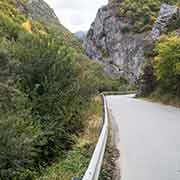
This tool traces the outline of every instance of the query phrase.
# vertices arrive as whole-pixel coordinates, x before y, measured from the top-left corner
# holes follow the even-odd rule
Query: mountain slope
[[[74,137],[84,130],[85,124],[84,119],[88,113],[89,107],[93,96],[106,87],[112,87],[111,79],[107,78],[102,71],[102,67],[94,62],[90,61],[82,52],[80,42],[58,22],[54,14],[47,18],[52,18],[47,24],[41,20],[35,15],[29,15],[29,1],[19,0],[0,0],[0,141],[0,180],[22,180],[26,179],[31,180],[39,179],[38,178],[46,167],[53,165],[57,158],[61,160],[66,158],[67,153],[77,141]],[[87,152],[91,142],[86,142],[83,148]],[[45,5],[46,10],[43,14],[47,13],[47,5]],[[38,2],[43,3],[43,1],[32,0]]]
[[[36,27],[41,26],[45,32],[50,33],[54,33],[59,39],[65,41],[63,42],[70,46],[76,48],[77,51],[82,51],[82,46],[79,40],[69,31],[62,25],[51,7],[44,1],[42,0],[8,0],[10,1],[1,0],[1,2],[3,2],[2,6],[8,6],[11,4],[15,11],[19,10],[19,14],[23,14],[26,19],[32,19],[34,23],[37,22],[34,26]]]
[[[94,143],[93,140],[82,140],[83,144],[79,142],[79,135],[86,131],[89,116],[94,115],[92,119],[94,121],[97,104],[95,104],[94,97],[98,93],[104,90],[117,90],[121,82],[111,79],[103,73],[102,66],[92,61],[84,54],[81,48],[81,43],[67,30],[60,24],[52,10],[44,1],[34,0],[0,0],[0,142],[0,180],[34,180],[45,174],[45,169],[50,166],[57,171],[57,177],[61,177],[56,167],[53,167],[56,161],[63,166],[64,164],[58,162],[65,162],[66,168],[62,167],[64,179],[68,179],[70,175],[75,176],[80,173],[83,174],[85,170],[81,166],[73,167],[77,171],[73,171],[71,162],[74,160],[79,164],[79,159],[82,155],[77,144],[77,149],[71,149],[75,144],[79,143],[83,150],[83,154],[84,162],[88,164],[89,156],[89,148]],[[68,156],[71,152],[77,154],[78,158],[73,159],[75,156]],[[93,107],[91,112],[90,105]],[[68,169],[70,173],[65,170]]]

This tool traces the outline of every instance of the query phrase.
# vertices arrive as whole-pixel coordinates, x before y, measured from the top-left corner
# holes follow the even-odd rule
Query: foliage
[[[154,62],[155,64],[155,71],[156,77],[159,82],[159,86],[165,91],[163,92],[170,92],[175,95],[180,96],[180,73],[179,69],[180,57],[180,39],[178,36],[170,35],[171,36],[166,36],[161,38],[160,42],[158,43],[156,47],[157,55]]]
[[[128,19],[128,21],[130,21],[133,26],[133,28],[131,28],[132,31],[137,32],[147,31],[151,29],[155,21],[159,11],[162,3],[175,4],[179,1],[175,0],[168,1],[164,0],[135,0],[137,1],[131,0],[125,0],[120,3],[118,13],[119,16],[122,16]],[[124,31],[126,32],[126,28]],[[128,31],[130,30],[129,28]]]
[[[140,77],[139,80],[139,90],[140,88],[139,92],[140,90],[139,94],[142,96],[146,96],[150,95],[155,88],[156,82],[156,77],[155,77],[153,64],[150,62],[149,62],[145,64],[143,68],[143,72]]]
[[[61,41],[63,41],[64,44],[73,48],[79,53],[84,53],[84,51],[82,47],[82,45],[79,39],[78,39],[64,27],[61,24],[57,25],[52,25],[52,24],[47,26],[47,30],[49,34],[53,34],[55,37]]]
[[[171,93],[166,93],[162,90],[164,89],[158,88],[156,88],[155,91],[152,92],[150,96],[149,95],[150,100],[154,101],[158,101],[164,104],[171,105],[176,107],[180,107],[180,97],[176,96],[178,95],[174,95],[170,92]]]
[[[20,28],[17,24],[13,22],[11,18],[7,16],[0,12],[0,33],[1,37],[6,37],[8,39],[12,40],[16,40],[18,35],[19,30],[20,32]]]
[[[58,159],[57,160],[51,167],[47,168],[47,169],[43,175],[39,178],[37,179],[42,180],[48,180],[52,179],[63,180],[71,179],[74,177],[78,178],[83,177],[84,174],[87,168],[89,163],[96,143],[98,138],[99,133],[99,129],[101,125],[101,121],[100,121],[102,114],[102,103],[101,98],[102,97],[98,96],[96,97],[91,99],[91,102],[87,110],[84,111],[84,124],[86,124],[86,128],[84,132],[83,132],[78,136],[74,137],[76,143],[70,151],[66,154],[64,158]]]
[[[87,110],[91,97],[101,91],[111,89],[117,89],[122,82],[115,80],[112,83],[110,78],[103,73],[103,68],[80,53],[75,49],[67,45],[68,43],[55,35],[52,31],[48,30],[40,23],[32,21],[32,32],[27,31],[21,25],[29,20],[22,15],[25,19],[21,23],[9,15],[4,12],[0,14],[0,66],[0,121],[0,139],[2,143],[0,145],[0,179],[16,179],[20,180],[23,179],[33,180],[37,174],[41,173],[41,168],[52,164],[58,158],[64,157],[64,152],[70,150],[74,142],[73,136],[78,134],[83,131],[84,125],[84,109]],[[41,29],[44,33],[37,31]]]
[[[91,155],[90,151],[89,150],[90,143],[85,141],[84,140],[79,138],[79,141],[84,141],[83,143],[81,142],[77,142],[78,145],[74,146],[73,149],[68,152],[65,157],[57,160],[58,161],[54,163],[52,167],[49,167],[47,171],[43,176],[44,177],[40,177],[39,180],[51,180],[49,179],[65,180],[70,179],[74,177],[82,177],[85,172],[89,162]]]
[[[28,98],[19,91],[18,90],[0,83],[0,107],[1,105],[0,114],[0,141],[1,139],[0,148],[0,179],[11,179],[15,178],[20,179],[25,179],[23,174],[27,174],[27,177],[34,176],[32,171],[28,170],[28,167],[32,167],[36,165],[34,160],[37,155],[37,153],[33,145],[33,142],[36,138],[41,132],[37,125],[32,122],[31,107],[27,107],[28,102]]]
[[[20,24],[24,22],[26,18],[25,17],[25,16],[18,11],[16,7],[15,1],[13,0],[0,0],[0,12],[5,15],[12,19],[12,21],[13,21]]]
[[[41,22],[31,21],[16,8],[14,1],[8,0],[0,0],[0,8],[2,7],[0,14],[0,138],[1,142],[0,147],[0,179],[19,180],[29,180],[34,179],[41,173],[41,169],[51,165],[55,160],[64,158],[64,154],[71,149],[74,143],[73,135],[77,135],[83,131],[85,125],[84,121],[85,113],[87,113],[89,105],[93,96],[102,91],[107,90],[116,90],[125,82],[122,80],[113,80],[103,73],[102,66],[90,60],[83,54],[78,42],[72,36],[68,31],[54,26],[54,25],[47,27]],[[76,154],[80,154],[76,148]]]
[[[50,34],[54,34],[59,40],[64,42],[67,46],[73,47],[76,51],[81,52],[83,52],[81,43],[78,39],[74,37],[72,33],[71,33],[59,23],[60,24],[47,24],[44,22],[38,21],[38,19],[32,21],[32,30],[34,33],[41,34],[46,34],[46,33]],[[18,0],[18,4],[21,4],[27,12],[19,12],[21,11],[17,9],[17,4],[16,0],[0,0],[0,19],[4,20],[7,20],[7,23],[11,23],[11,25],[6,28],[12,30],[13,26],[18,25],[20,29],[21,27],[19,26],[24,26],[22,25],[30,20],[29,19],[27,16],[29,8],[27,3],[26,0]],[[1,32],[1,28],[5,28],[4,27],[4,24],[0,24],[1,27],[0,30]]]
[[[167,26],[168,32],[171,32],[178,29],[180,26],[180,13],[176,13],[178,14],[174,15],[172,19],[170,24]]]
[[[151,97],[159,99],[166,103],[173,101],[175,105],[179,101],[180,93],[180,37],[174,34],[169,34],[171,35],[162,36],[159,42],[157,42],[153,55],[153,62],[149,61],[149,63],[144,66],[143,72],[140,78],[140,89],[139,91],[140,95],[147,96],[151,95]]]
[[[103,58],[108,58],[109,57],[109,53],[108,53],[107,49],[103,49],[105,48],[101,49],[101,51]]]

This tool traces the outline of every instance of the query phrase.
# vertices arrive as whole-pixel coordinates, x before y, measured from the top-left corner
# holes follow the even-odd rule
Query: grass
[[[99,136],[100,126],[101,126],[102,110],[102,104],[101,97],[99,96],[94,98],[93,98],[92,102],[88,110],[88,112],[84,113],[85,125],[85,131],[78,136],[74,137],[76,143],[72,149],[66,154],[65,154],[63,159],[59,160],[58,160],[54,163],[47,169],[46,168],[44,175],[41,177],[37,179],[40,180],[69,180],[75,177],[79,178],[83,177],[84,174],[87,168],[89,163],[96,144]]]
[[[174,106],[180,108],[180,97],[170,94],[166,94],[162,92],[157,89],[148,96],[147,97],[143,97],[143,99],[153,102],[157,102],[161,103],[165,105],[169,105]]]
[[[174,106],[180,108],[180,99],[179,97],[167,94],[161,95],[162,96],[157,96],[153,94],[151,95],[147,98],[145,98],[153,102],[159,102],[165,105],[169,105]]]

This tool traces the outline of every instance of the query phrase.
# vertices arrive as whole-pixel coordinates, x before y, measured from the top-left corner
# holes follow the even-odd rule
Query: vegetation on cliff
[[[123,31],[128,31],[141,32],[151,30],[154,23],[157,17],[162,3],[166,3],[174,5],[179,5],[179,4],[178,0],[168,0],[170,1],[164,0],[139,0],[135,1],[131,0],[125,0],[121,3],[119,4],[118,11],[118,15],[123,17],[130,22],[133,26],[131,29],[126,29]]]
[[[162,35],[159,40],[157,38],[157,42],[153,42],[154,45],[150,48],[145,48],[144,52],[146,60],[144,65],[143,72],[139,78],[140,86],[140,94],[144,96],[148,96],[150,95],[156,99],[161,99],[166,102],[175,100],[177,102],[173,103],[179,105],[180,90],[180,78],[179,74],[180,52],[180,38],[178,33],[180,26],[180,22],[179,9],[172,17],[171,21],[167,22],[164,29],[161,31]],[[138,33],[141,33],[145,31],[151,31],[158,16],[161,5],[164,3],[177,6],[177,10],[180,5],[178,0],[173,0],[169,1],[163,0],[140,0],[136,1],[126,0],[120,3],[118,9],[119,16],[123,17],[125,21],[129,22],[131,26],[125,27],[124,31],[129,33],[131,31]],[[156,26],[159,23],[158,28],[162,27],[166,17],[164,16],[161,20],[162,22],[156,22]],[[161,12],[161,17],[164,11],[168,11],[165,7]],[[166,15],[168,16],[168,12]]]
[[[154,60],[155,73],[156,77],[159,82],[159,87],[166,93],[170,93],[176,95],[180,97],[180,38],[179,36],[175,36],[171,35],[169,36],[161,37],[161,39],[159,43],[157,44],[156,48],[156,52],[157,54]]]
[[[154,52],[154,56],[153,56],[151,61],[145,64],[143,73],[140,79],[141,84],[140,82],[141,95],[145,96],[149,96],[149,95],[153,98],[158,99],[166,103],[174,104],[175,105],[180,106],[180,38],[179,36],[174,34],[169,34],[171,35],[163,35],[159,41],[156,45]]]

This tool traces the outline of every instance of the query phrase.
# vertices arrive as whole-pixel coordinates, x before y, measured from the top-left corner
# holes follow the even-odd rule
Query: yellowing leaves
[[[47,35],[47,34],[44,29],[41,29],[43,28],[39,26],[39,23],[38,25],[36,21],[35,24],[33,21],[33,23],[29,20],[28,20],[22,24],[23,29],[28,32],[30,33],[34,33],[32,32],[37,33],[38,33],[42,35]]]
[[[30,20],[28,20],[22,24],[22,27],[28,32],[32,33],[32,24]]]
[[[47,33],[45,31],[39,30],[39,33],[43,35],[47,35]]]
[[[176,74],[180,75],[180,62],[176,64]]]
[[[156,47],[156,51],[157,55],[154,59],[154,67],[155,71],[156,79],[159,80],[160,86],[167,90],[167,91],[172,92],[175,94],[179,94],[180,92],[180,80],[179,82],[180,74],[180,37],[172,34],[172,35],[167,36],[163,36],[160,40]]]

